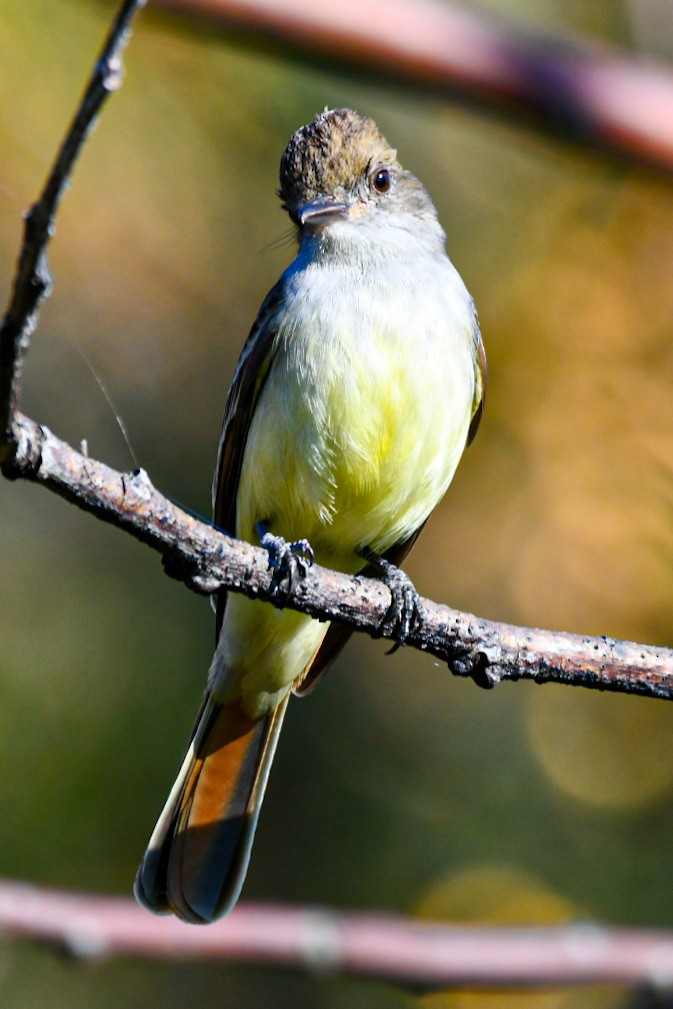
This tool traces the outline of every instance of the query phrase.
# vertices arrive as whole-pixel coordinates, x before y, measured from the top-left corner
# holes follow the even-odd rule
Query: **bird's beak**
[[[349,211],[349,204],[345,202],[339,202],[325,198],[310,202],[299,208],[297,215],[297,220],[301,228],[314,232],[318,232],[333,222],[346,219]]]

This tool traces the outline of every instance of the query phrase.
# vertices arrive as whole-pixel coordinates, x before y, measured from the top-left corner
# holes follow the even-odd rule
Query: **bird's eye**
[[[390,190],[391,186],[391,176],[388,169],[379,169],[373,177],[372,182],[375,190],[380,193],[384,193]]]

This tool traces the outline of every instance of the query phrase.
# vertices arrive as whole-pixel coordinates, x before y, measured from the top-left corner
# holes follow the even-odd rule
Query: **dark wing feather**
[[[218,456],[213,485],[213,511],[215,527],[231,535],[236,535],[236,505],[239,480],[248,433],[253,414],[272,361],[275,330],[272,321],[282,294],[282,286],[280,281],[266,297],[242,351],[227,399],[218,450]],[[219,639],[227,595],[226,590],[220,590],[216,595],[216,634]]]
[[[483,412],[485,400],[488,372],[486,354],[475,309],[474,352],[475,380],[475,392],[473,402],[473,411],[466,444],[470,445],[477,433]]]

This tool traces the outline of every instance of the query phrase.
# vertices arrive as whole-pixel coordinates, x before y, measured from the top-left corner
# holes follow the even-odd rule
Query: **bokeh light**
[[[427,184],[446,232],[448,251],[476,300],[488,353],[490,378],[484,423],[406,566],[423,594],[497,620],[673,645],[673,184],[670,179],[550,139],[451,102],[300,60],[284,51],[147,5],[128,49],[125,79],[88,143],[62,206],[49,258],[57,281],[26,360],[25,412],[117,469],[135,465],[114,416],[122,417],[137,459],[160,489],[206,516],[222,409],[237,358],[261,301],[294,253],[275,191],[279,157],[291,133],[325,106],[349,105],[374,117],[408,167]],[[441,664],[404,648],[386,659],[383,645],[356,638],[314,695],[291,704],[268,788],[245,897],[413,913],[467,921],[562,921],[573,917],[666,927],[671,925],[673,798],[669,707],[661,703],[517,682],[487,693],[451,677]],[[209,604],[163,576],[159,560],[145,548],[37,487],[0,481],[0,873],[52,885],[128,895],[141,853],[176,770],[203,689],[214,640]],[[7,0],[0,7],[0,295],[8,294],[25,209],[38,192],[114,10],[112,0]],[[375,982],[217,965],[108,962],[83,969],[44,950],[6,941],[0,948],[0,1000],[6,1009],[160,1007],[411,1009],[415,994]],[[500,16],[552,31],[577,31],[635,50],[649,39],[643,2],[486,0]],[[619,1007],[621,992],[574,992],[426,995],[423,1009]],[[112,410],[82,354],[108,389]]]
[[[642,699],[610,695],[592,694],[588,697],[578,697],[576,692],[552,686],[538,692],[530,698],[527,726],[532,750],[554,785],[567,795],[596,807],[625,812],[641,810],[669,798],[673,785],[673,750],[670,745],[673,732],[673,713],[669,706]]]

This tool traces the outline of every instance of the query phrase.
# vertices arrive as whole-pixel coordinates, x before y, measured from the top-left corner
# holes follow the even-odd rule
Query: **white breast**
[[[470,297],[447,257],[428,252],[414,258],[413,267],[390,261],[359,268],[299,258],[285,275],[287,297],[274,322],[278,329],[276,353],[250,428],[239,488],[239,535],[250,536],[253,522],[265,518],[285,538],[308,537],[321,560],[350,570],[359,565],[352,551],[365,544],[381,552],[406,538],[423,523],[447,489],[465,445],[474,393],[473,335],[475,323]]]

